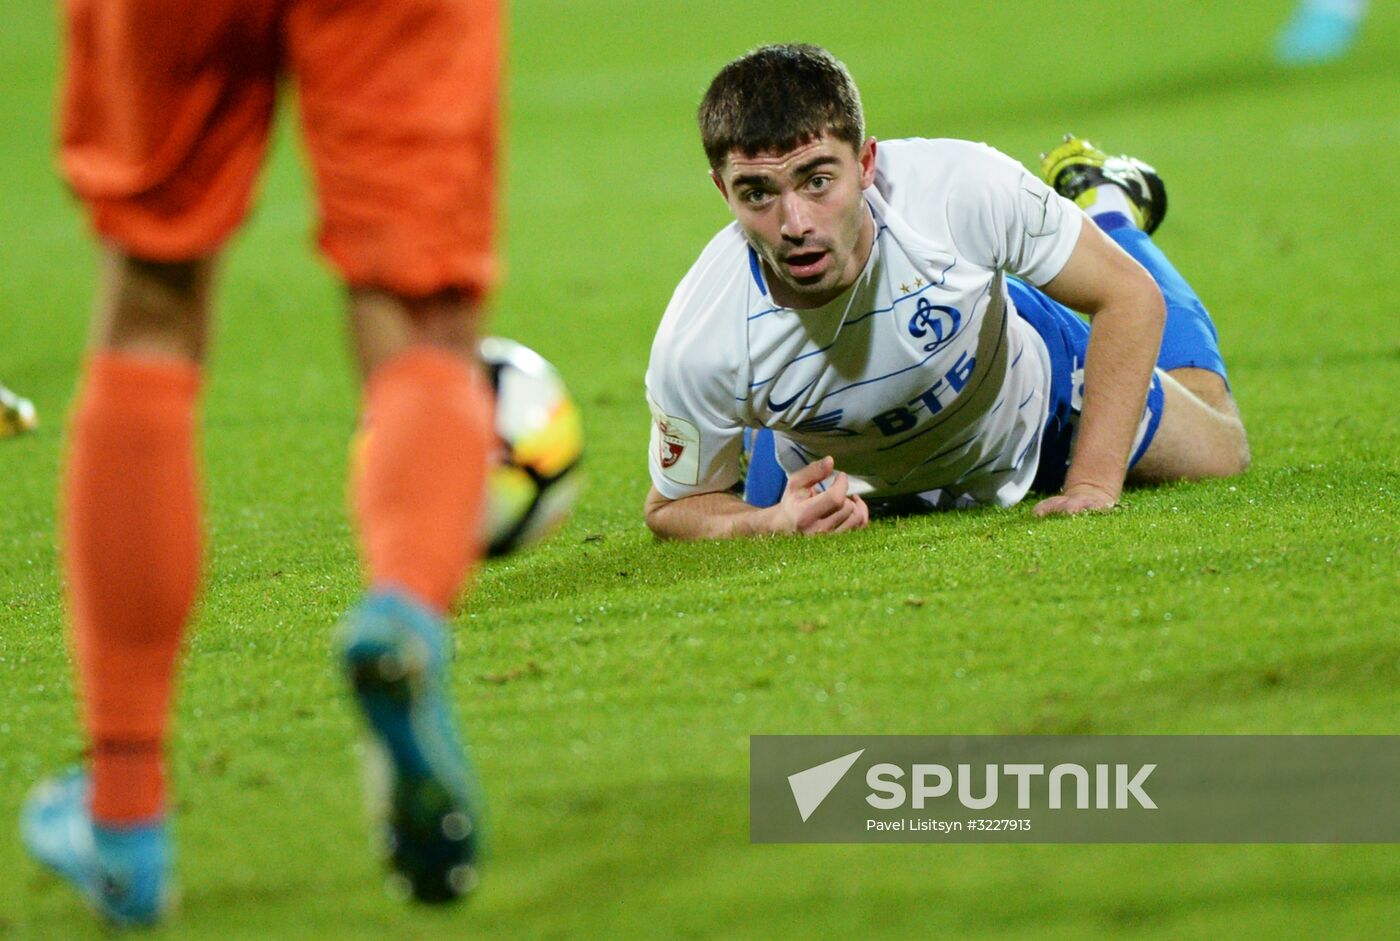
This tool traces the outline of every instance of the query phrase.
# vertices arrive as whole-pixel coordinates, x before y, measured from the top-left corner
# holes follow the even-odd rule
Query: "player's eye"
[[[763,204],[768,198],[769,194],[762,190],[753,189],[743,192],[740,197],[742,201],[751,206],[757,206]]]
[[[808,182],[808,188],[819,193],[829,188],[832,182],[832,177],[825,175],[818,175],[811,178]]]

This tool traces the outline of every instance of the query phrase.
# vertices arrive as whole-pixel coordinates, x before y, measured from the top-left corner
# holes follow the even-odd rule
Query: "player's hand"
[[[1072,515],[1085,512],[1101,512],[1110,510],[1118,506],[1118,494],[1094,484],[1080,483],[1069,486],[1062,494],[1043,500],[1034,507],[1033,513],[1037,518],[1053,515]]]
[[[817,486],[832,474],[835,459],[828,456],[809,464],[790,477],[778,507],[779,515],[779,531],[810,534],[843,532],[866,527],[869,520],[869,509],[859,495],[848,494],[849,478],[845,473],[837,474],[831,486],[823,491]]]

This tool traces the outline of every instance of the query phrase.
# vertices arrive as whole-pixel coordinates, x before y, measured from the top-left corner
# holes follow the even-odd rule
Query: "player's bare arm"
[[[653,486],[646,500],[645,513],[647,525],[654,534],[662,538],[686,540],[719,539],[778,533],[829,534],[864,528],[869,522],[869,509],[859,495],[848,493],[849,481],[845,474],[836,474],[832,485],[822,490],[818,485],[832,474],[834,462],[830,456],[811,463],[790,477],[781,500],[770,508],[753,507],[735,494],[727,492],[703,493],[670,501]]]
[[[1166,310],[1161,293],[1148,273],[1130,256],[1109,239],[1094,225],[1083,226],[1074,250],[1061,273],[1041,288],[1048,296],[1091,317],[1091,329],[1085,366],[1084,401],[1077,444],[1066,478],[1064,492],[1037,503],[1034,511],[1037,516],[1107,509],[1117,504],[1128,468],[1132,448],[1160,345]]]

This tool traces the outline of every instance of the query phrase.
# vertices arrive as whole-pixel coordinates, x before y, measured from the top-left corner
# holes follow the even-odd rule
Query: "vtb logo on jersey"
[[[962,323],[962,315],[957,309],[949,306],[932,304],[926,297],[919,297],[915,311],[908,324],[909,333],[916,339],[931,338],[923,347],[924,351],[932,353],[948,345],[955,338]]]

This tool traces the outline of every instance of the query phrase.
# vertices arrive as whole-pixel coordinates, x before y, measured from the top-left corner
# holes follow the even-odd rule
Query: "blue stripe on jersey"
[[[823,400],[861,386],[885,380],[922,367],[933,358],[945,351],[939,350],[928,354],[921,360],[909,366],[885,375],[853,383],[830,392]]]
[[[976,440],[978,435],[974,434],[955,444],[949,446],[937,452],[919,463],[915,468],[921,467],[958,450],[966,446]]]
[[[799,460],[806,464],[810,463],[815,459],[815,455],[794,441],[789,441],[792,450]]]
[[[843,416],[843,409],[838,409],[817,415],[795,425],[793,431],[802,434],[833,434],[839,436],[856,436],[856,432],[849,429],[841,428],[840,423]]]
[[[882,382],[886,379],[892,378],[911,370],[916,370],[933,358],[944,352],[944,350],[935,350],[913,365],[907,365],[901,370],[896,370],[892,372],[888,372],[884,375],[876,375],[876,377],[871,379],[863,379],[859,382],[853,382],[849,385],[844,385],[840,388],[826,394],[826,398],[821,399],[823,403],[834,395],[840,395],[841,392],[846,392],[863,385],[868,385],[872,382]],[[1001,336],[997,341],[997,349],[1001,350],[1001,344],[1005,342],[1005,329]],[[983,291],[983,297],[991,293],[991,284],[987,283],[987,291]],[[907,297],[916,297],[928,288],[926,287],[916,293],[907,295]],[[945,277],[952,268],[952,264],[944,269]],[[982,300],[980,296],[977,301],[973,301],[973,305]],[[937,287],[934,283],[927,287]],[[901,297],[900,301],[907,300],[907,298]]]
[[[939,427],[939,423],[933,423],[900,440],[877,449],[882,452],[894,449],[914,440]],[[991,353],[991,360],[995,360],[1001,346],[1006,340],[1006,332],[1004,329],[998,338],[998,344]],[[958,399],[962,397],[962,392],[945,408],[957,407]],[[836,393],[830,393],[825,398],[829,398]],[[984,377],[983,381],[987,381]]]
[[[754,389],[773,381],[782,371],[800,361],[825,352],[829,350],[839,342],[842,334],[838,334],[837,338],[829,345],[804,353],[785,363],[773,376],[751,383],[749,388]],[[918,291],[902,297],[889,307],[884,308],[869,312],[855,321],[850,321],[843,325],[843,329],[858,321],[867,319],[875,314],[886,313],[893,310],[895,306],[902,301],[914,298],[933,287],[939,286],[931,284]],[[859,385],[878,380],[873,379],[854,384]],[[908,370],[901,370],[897,372],[889,374],[890,377]],[[917,365],[921,365],[932,357],[928,357]],[[855,386],[846,386],[841,391]],[[889,378],[886,376],[878,378]]]
[[[756,252],[752,246],[748,246],[748,251],[750,270],[754,281],[763,296],[767,296],[768,292],[761,275],[761,269],[759,260]]]
[[[764,297],[768,296],[768,292],[762,277],[761,263],[754,248],[750,244],[747,248],[751,274],[755,283]],[[771,307],[750,315],[745,319],[752,321],[772,313],[787,309],[782,307]],[[881,224],[873,238],[879,239],[889,227]],[[951,265],[940,274],[940,285],[946,282],[946,273],[953,266]],[[873,311],[857,319],[864,319],[877,311]]]
[[[1036,445],[1039,442],[1033,438],[1017,457],[1013,466],[1019,467],[1022,461],[1032,446]]]
[[[889,307],[873,310],[862,316],[846,322],[843,326],[849,327],[877,314],[885,313],[893,310],[900,302],[917,297],[926,291],[936,287],[942,287],[946,282],[946,275],[956,264],[956,259],[940,272],[939,280],[928,284],[916,291],[905,295],[895,300]]]
[[[843,322],[842,330],[875,315],[891,311],[901,302],[918,296],[931,288],[940,287],[946,283],[946,274],[956,265],[955,260],[940,272],[939,281],[930,283],[920,290],[903,296],[892,303],[889,307],[872,310],[854,319]],[[837,337],[828,345],[802,354],[789,361],[779,368],[779,372],[765,379],[752,382],[749,388],[754,389],[773,381],[782,370],[802,360],[828,351],[839,342],[842,334],[838,333]],[[748,315],[747,320],[751,321],[785,308],[772,308]],[[888,230],[888,226],[881,225],[874,238],[878,239]],[[751,264],[755,257],[754,250],[750,247]]]
[[[996,461],[1001,456],[997,454],[983,462],[966,471],[959,479],[959,481],[964,480]],[[998,473],[1005,471],[999,471]],[[1009,470],[1010,468],[1004,469]]]
[[[1028,395],[1018,406],[1018,410],[1022,408],[1034,398],[1036,394],[1037,390],[1033,389]]]

